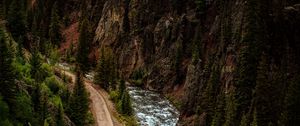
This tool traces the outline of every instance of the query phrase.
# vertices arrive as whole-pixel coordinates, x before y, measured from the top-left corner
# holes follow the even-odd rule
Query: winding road
[[[85,86],[90,95],[91,105],[90,103],[91,110],[93,114],[95,121],[95,126],[114,126],[113,120],[111,115],[108,109],[108,106],[103,97],[92,85],[93,85],[92,83],[86,80],[84,80]],[[63,72],[65,72],[66,75],[71,77],[72,79],[72,83],[75,83],[75,78],[76,78],[74,74],[64,70],[60,70]]]

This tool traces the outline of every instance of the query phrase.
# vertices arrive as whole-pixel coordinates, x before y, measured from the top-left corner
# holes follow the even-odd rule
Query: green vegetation
[[[130,77],[130,78],[132,81],[132,82],[135,86],[142,87],[143,85],[143,81],[146,75],[145,71],[144,70],[140,68],[140,69],[135,70]]]
[[[88,57],[89,55],[89,46],[90,40],[89,38],[90,36],[88,28],[89,28],[89,23],[87,19],[84,19],[81,25],[80,29],[80,33],[78,47],[77,55],[76,60],[79,66],[79,68],[83,73],[87,73],[89,70],[90,69],[89,62],[88,63],[89,59]]]
[[[0,63],[1,67],[0,68],[0,73],[1,71],[0,78],[0,91],[5,101],[7,101],[9,106],[11,106],[14,104],[14,100],[17,94],[16,89],[15,75],[13,65],[12,67],[13,59],[14,55],[13,54],[11,51],[10,47],[10,43],[8,43],[7,38],[5,38],[4,32],[1,28],[0,30],[0,58],[1,56]]]
[[[50,28],[49,31],[49,38],[50,40],[53,45],[60,46],[60,42],[62,41],[62,38],[60,30],[60,18],[58,14],[58,11],[57,4],[55,3],[52,9],[51,16],[51,23],[49,27]]]
[[[89,122],[88,115],[89,107],[89,103],[88,94],[83,83],[83,77],[82,73],[78,71],[76,74],[76,81],[73,93],[72,94],[70,102],[70,107],[68,112],[72,121],[78,126],[84,126],[88,124]]]
[[[114,103],[117,109],[117,110],[121,115],[121,120],[125,121],[127,126],[137,126],[136,121],[133,116],[133,110],[131,104],[131,100],[129,95],[127,91],[126,90],[125,81],[123,80],[121,80],[118,86],[118,89],[116,90],[110,91],[110,98]]]
[[[67,125],[66,118],[79,125],[92,124],[93,120],[90,113],[88,111],[88,100],[86,92],[84,92],[84,86],[81,84],[79,79],[72,94],[69,92],[65,83],[61,82],[59,78],[55,76],[52,66],[50,64],[44,63],[46,60],[42,54],[40,53],[38,49],[34,48],[31,55],[25,56],[21,50],[16,50],[17,46],[11,37],[6,32],[1,26],[0,33],[0,65],[1,63],[0,72],[0,125],[6,126],[19,125],[27,125],[38,126],[42,125],[57,126],[62,126]],[[53,52],[50,62],[53,64],[59,60],[57,52]],[[72,110],[72,113],[66,114],[68,110]],[[17,54],[23,54],[21,55],[15,55]]]
[[[111,49],[109,48],[103,47],[101,50],[100,56],[98,62],[96,70],[96,74],[94,79],[94,83],[98,84],[104,89],[108,91],[111,89],[114,90],[116,87],[117,73],[115,60]]]
[[[24,3],[24,0],[13,0],[10,5],[7,17],[8,25],[10,31],[13,37],[13,38],[17,39],[22,38],[17,42],[23,42],[24,36],[26,32],[26,16],[24,10],[25,7],[23,3]],[[23,43],[19,43],[19,46],[23,46]]]

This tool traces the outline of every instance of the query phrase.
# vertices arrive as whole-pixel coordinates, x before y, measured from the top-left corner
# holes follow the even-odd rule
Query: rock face
[[[288,87],[288,83],[299,71],[300,52],[299,21],[299,5],[296,1],[272,0],[263,1],[245,0],[232,0],[227,2],[223,2],[219,0],[210,0],[204,2],[204,9],[199,9],[194,0],[187,0],[183,2],[179,0],[109,0],[104,3],[100,21],[95,32],[94,44],[99,45],[95,48],[109,47],[113,50],[118,62],[120,75],[125,78],[129,78],[134,71],[141,69],[147,74],[144,80],[146,89],[147,88],[169,94],[175,93],[180,90],[181,93],[173,96],[181,103],[182,119],[184,120],[193,115],[206,115],[201,117],[200,125],[207,121],[213,121],[208,117],[210,116],[207,100],[207,96],[213,96],[213,101],[218,102],[217,98],[223,94],[228,95],[231,93],[239,90],[238,84],[243,82],[243,76],[251,76],[246,72],[253,70],[254,78],[247,81],[255,86],[250,86],[251,90],[255,90],[256,79],[262,53],[268,60],[267,65],[273,66],[265,73],[272,73],[278,68],[280,72],[284,74],[287,83],[281,84],[282,89]],[[241,111],[253,113],[254,103],[249,103]],[[213,88],[212,94],[207,94],[210,90],[210,86],[213,81],[215,77],[217,81]],[[243,67],[248,64],[254,65],[253,69],[247,68]],[[250,93],[250,101],[254,96]],[[270,81],[277,77],[270,77]],[[239,117],[243,112],[238,112]],[[255,6],[250,6],[254,3]],[[244,50],[251,50],[248,52]]]

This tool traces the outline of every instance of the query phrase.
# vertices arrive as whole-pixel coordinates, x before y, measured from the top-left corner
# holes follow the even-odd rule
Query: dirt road
[[[106,103],[103,97],[92,85],[93,84],[85,80],[85,84],[86,88],[90,95],[91,102],[90,107],[91,105],[91,110],[94,116],[95,122],[95,126],[114,126],[111,115],[109,111]],[[66,75],[71,77],[73,84],[75,81],[75,75],[67,71],[63,71]]]

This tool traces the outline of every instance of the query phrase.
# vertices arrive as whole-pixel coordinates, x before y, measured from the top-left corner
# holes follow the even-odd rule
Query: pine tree
[[[120,81],[119,90],[118,88],[119,93],[117,94],[119,94],[119,98],[117,99],[121,99],[126,89],[125,82],[126,81],[122,80]]]
[[[106,75],[106,65],[105,63],[106,61],[105,57],[106,59],[104,52],[105,54],[104,48],[102,48],[101,51],[98,64],[97,63],[96,74],[94,80],[95,83],[100,85],[100,86],[106,90],[108,90],[109,87],[108,87]]]
[[[50,41],[51,41],[53,45],[59,46],[62,39],[62,37],[60,33],[61,33],[60,30],[61,29],[60,26],[60,21],[58,13],[57,5],[56,2],[53,6],[51,13],[51,23],[49,27],[50,28],[49,31],[49,35]]]
[[[64,112],[62,104],[60,102],[59,107],[56,114],[56,126],[65,126],[64,119]]]
[[[226,113],[225,117],[225,121],[224,126],[233,126],[237,125],[237,102],[234,96],[235,96],[235,93],[234,92],[230,92],[232,93],[227,94],[225,100],[226,100],[225,115]]]
[[[251,126],[258,126],[257,121],[257,113],[256,108],[253,114],[253,119],[250,125]]]
[[[8,119],[9,117],[9,108],[6,102],[1,99],[3,99],[1,95],[0,96],[0,112],[1,110],[0,117],[0,125],[3,126],[13,126]]]
[[[123,96],[121,100],[121,108],[122,114],[130,116],[132,114],[132,110],[130,97],[127,91],[126,90],[123,94]]]
[[[26,16],[25,16],[23,0],[19,1],[21,0],[13,0],[10,6],[7,18],[8,22],[8,26],[11,33],[14,39],[18,39],[20,37],[24,39],[26,30]],[[24,44],[23,43],[19,43],[20,46]]]
[[[31,71],[30,70],[31,77],[37,81],[37,82],[41,82],[43,81],[43,77],[41,67],[42,64],[41,61],[40,53],[36,50],[38,49],[35,49],[30,59]]]
[[[80,33],[78,45],[77,49],[78,49],[77,53],[77,57],[76,59],[79,66],[79,69],[84,73],[88,72],[90,66],[89,65],[89,60],[88,55],[89,57],[89,36],[89,23],[87,19],[84,19],[81,25],[80,29]]]
[[[70,102],[70,110],[69,114],[72,121],[73,120],[76,125],[79,126],[85,126],[86,124],[87,116],[89,108],[89,103],[88,94],[86,90],[82,79],[83,77],[82,73],[79,71],[77,71],[76,76],[76,81],[73,93],[72,94]]]
[[[0,21],[2,18],[3,20],[5,16],[3,15],[5,15],[4,11],[6,10],[4,10],[5,8],[4,4],[5,5],[4,1],[5,2],[4,0],[2,1],[0,1]]]
[[[258,3],[259,4],[257,0],[249,0],[247,4],[247,9],[246,16],[247,22],[245,26],[245,36],[244,34],[241,42],[242,46],[242,47],[239,58],[238,59],[239,61],[237,69],[237,75],[235,84],[236,90],[236,95],[235,95],[237,102],[238,107],[237,108],[237,117],[240,121],[242,114],[248,112],[251,104],[252,96],[252,92],[256,85],[257,69],[258,63],[258,59],[261,52],[260,50],[261,46],[260,33],[259,29],[258,19],[260,19],[257,14],[260,10],[257,10]]]
[[[94,81],[95,83],[100,85],[100,86],[106,90],[109,90],[109,88],[115,89],[116,80],[117,76],[116,65],[114,61],[114,56],[113,58],[112,50],[108,48],[104,47],[100,49],[102,50],[101,51],[98,64],[97,63],[96,73]]]
[[[222,90],[217,99],[216,105],[217,103],[214,113],[216,115],[214,115],[211,126],[221,126],[221,123],[222,125],[225,121],[224,117],[225,111],[224,106],[225,108],[225,95],[223,91]]]
[[[300,124],[300,107],[299,109],[300,103],[300,75],[295,75],[291,80],[289,83],[288,90],[285,97],[284,102],[283,113],[282,111],[280,122],[281,125],[291,126],[295,126]]]
[[[201,109],[202,108],[206,111],[207,115],[207,119],[206,121],[209,125],[212,120],[214,115],[214,111],[216,102],[216,95],[218,86],[220,82],[219,81],[219,73],[216,67],[215,70],[212,71],[205,90],[204,92],[202,105]]]
[[[1,93],[3,97],[6,102],[10,105],[11,105],[14,103],[17,91],[16,93],[16,90],[15,75],[13,65],[12,67],[13,57],[14,57],[9,46],[7,39],[5,37],[4,32],[1,28],[0,30],[0,67],[0,95]]]
[[[126,11],[124,11],[123,26],[123,32],[126,34],[130,33],[130,29],[129,16],[129,8],[130,0],[124,0],[124,7],[125,5],[124,10]]]
[[[246,115],[244,114],[243,113],[242,119],[240,125],[241,126],[248,126],[249,123]]]

